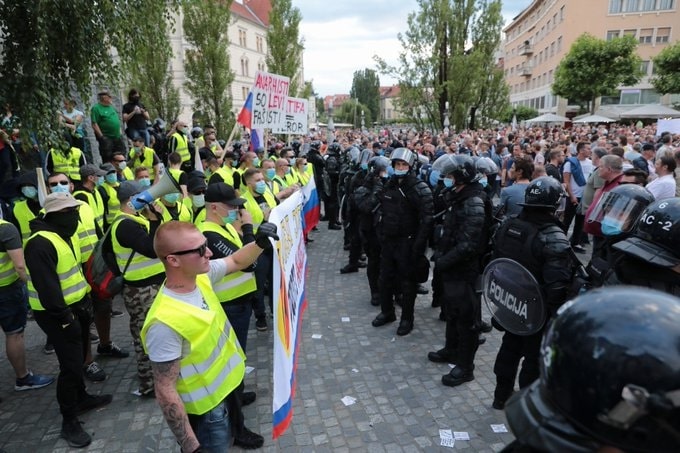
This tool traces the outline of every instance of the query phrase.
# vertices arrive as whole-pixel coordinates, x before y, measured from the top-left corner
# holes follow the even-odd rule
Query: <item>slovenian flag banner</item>
[[[264,130],[260,129],[250,129],[250,150],[254,152],[263,146]]]
[[[297,360],[302,337],[301,330],[303,315],[307,305],[306,288],[307,255],[303,232],[301,211],[305,201],[301,190],[289,197],[271,211],[269,221],[276,225],[280,239],[275,242],[273,257],[272,282],[274,313],[273,358],[273,399],[272,403],[273,419],[272,437],[276,439],[289,428],[293,415],[293,399],[295,395]]]
[[[248,95],[246,101],[239,114],[237,118],[237,122],[246,128],[250,129],[252,124],[252,112],[253,94],[251,90]]]
[[[310,181],[303,187],[301,191],[304,199],[302,213],[303,231],[306,236],[314,227],[318,225],[320,218],[320,202],[314,178],[310,178]]]

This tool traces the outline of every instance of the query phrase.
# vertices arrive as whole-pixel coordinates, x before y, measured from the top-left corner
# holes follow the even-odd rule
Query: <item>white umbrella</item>
[[[680,117],[680,111],[658,104],[642,105],[619,115],[623,118],[676,118]]]
[[[574,119],[573,122],[576,123],[606,123],[615,122],[616,120],[606,117],[599,115],[588,115],[586,116],[578,119]]]
[[[524,121],[527,123],[562,123],[570,121],[569,119],[563,116],[558,115],[551,113],[547,113],[534,118]]]

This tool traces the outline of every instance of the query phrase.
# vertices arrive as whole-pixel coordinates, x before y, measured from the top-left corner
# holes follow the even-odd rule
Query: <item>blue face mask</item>
[[[57,186],[51,187],[51,192],[54,193],[69,193],[69,185],[64,185],[58,184]]]
[[[292,170],[290,166],[288,167],[286,167],[285,175],[286,174],[290,174]]]
[[[603,235],[608,236],[614,236],[622,234],[622,227],[621,223],[617,221],[605,216],[601,222],[601,230]]]
[[[295,165],[296,159],[297,158],[291,158],[289,159],[288,160],[290,165],[293,166]]]
[[[238,210],[229,210],[227,216],[222,218],[226,225],[227,224],[231,224],[235,222],[238,218]]]
[[[96,186],[100,186],[103,185],[105,181],[104,176],[99,176],[96,182]]]
[[[405,176],[408,172],[408,170],[396,170],[395,168],[394,172],[394,176],[398,177],[403,176]]]
[[[236,160],[232,162],[232,167],[237,168],[238,168],[239,164],[240,163]]]
[[[110,173],[105,176],[105,181],[110,184],[114,184],[118,182],[117,175],[116,173]]]
[[[253,166],[258,167],[259,167],[260,163],[260,159],[256,157],[257,158],[253,159]]]
[[[147,187],[151,186],[151,183],[150,178],[145,178],[147,177],[139,179],[140,186]]]
[[[364,163],[360,164],[361,169],[364,170],[368,170],[368,163]]]
[[[27,198],[31,199],[35,199],[37,197],[37,193],[38,193],[36,188],[32,186],[23,186],[21,189],[22,194]]]
[[[486,177],[482,177],[484,178],[479,179],[479,183],[484,187],[487,187],[488,185],[488,178]]]
[[[266,190],[266,183],[263,181],[258,181],[255,185],[255,192],[259,194],[264,194]]]
[[[439,180],[440,176],[440,172],[437,170],[432,170],[430,173],[429,178],[430,186],[432,187],[436,186]]]
[[[379,149],[377,152],[378,157],[379,156],[383,156],[385,153],[383,149]]]
[[[443,181],[444,185],[446,188],[450,188],[453,187],[455,182],[454,179],[448,178],[444,178]]]
[[[179,199],[180,197],[180,193],[171,193],[163,196],[163,199],[167,202],[171,204],[172,204],[176,203]]]
[[[276,176],[276,172],[274,168],[268,168],[265,172],[266,177],[271,180],[272,178]]]

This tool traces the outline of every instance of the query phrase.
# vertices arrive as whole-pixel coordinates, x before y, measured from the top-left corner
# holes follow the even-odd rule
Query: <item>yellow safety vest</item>
[[[185,204],[181,202],[175,203],[178,211],[178,219],[173,218],[168,210],[168,207],[159,201],[159,203],[163,205],[163,210],[161,214],[161,222],[165,223],[172,220],[176,220],[188,222],[192,222],[192,213],[190,208],[187,208]]]
[[[95,215],[90,206],[86,204],[81,204],[78,210],[79,216],[79,220],[78,227],[74,235],[73,246],[79,248],[81,259],[81,263],[85,263],[91,255],[98,240],[95,223],[96,222]]]
[[[159,291],[146,317],[141,333],[141,338],[144,349],[148,352],[146,341],[148,330],[155,322],[160,322],[168,326],[190,344],[189,354],[180,360],[180,370],[176,385],[176,389],[188,414],[202,415],[210,411],[223,401],[231,392],[239,386],[245,375],[245,356],[239,344],[235,333],[217,299],[206,274],[197,275],[196,283],[207,306],[207,310],[173,298],[164,293],[164,285]]]
[[[284,179],[288,187],[299,182],[299,180],[297,176],[297,171],[295,171],[291,166],[291,171],[284,176]]]
[[[25,246],[26,242],[31,234],[30,227],[29,225],[30,221],[36,218],[36,216],[33,212],[28,205],[27,200],[22,200],[15,203],[13,210],[13,214],[19,225],[23,245]]]
[[[172,136],[176,141],[176,147],[173,151],[177,152],[180,155],[182,163],[190,161],[191,157],[190,157],[187,138],[183,135],[176,131]]]
[[[304,186],[309,181],[309,177],[307,173],[296,168],[294,171],[296,177],[301,186]]]
[[[233,187],[234,183],[233,173],[233,169],[228,169],[225,167],[220,167],[212,174],[219,174],[222,179],[224,183],[229,185]],[[210,184],[210,180],[209,181],[208,183]],[[211,177],[210,179],[212,179],[212,175]]]
[[[121,172],[125,180],[131,181],[135,179],[134,176],[134,174],[130,168],[126,166]]]
[[[228,302],[242,296],[256,291],[256,280],[253,272],[246,272],[239,271],[228,274],[212,286],[218,299],[221,303]],[[210,231],[218,234],[227,241],[233,244],[240,249],[243,245],[242,241],[237,232],[232,225],[227,224],[224,227],[216,223],[209,221],[205,221],[198,225],[198,229],[203,233]]]
[[[56,268],[56,272],[59,277],[62,294],[66,305],[70,305],[83,299],[90,289],[81,270],[81,261],[80,250],[76,245],[72,248],[56,233],[45,231],[38,231],[29,238],[29,243],[35,236],[40,236],[45,238],[51,242],[57,253],[58,259]],[[33,285],[30,270],[28,268],[28,290],[29,304],[33,310],[45,311],[41,304],[36,290]]]
[[[138,155],[134,148],[130,149],[128,156],[129,160],[131,160],[131,165],[133,173],[138,167],[143,166],[147,168],[149,173],[150,180],[153,181],[155,180],[155,170],[153,166],[155,152],[152,148],[144,147],[142,150],[142,156]],[[133,150],[135,154],[133,158]]]
[[[81,177],[79,172],[80,168],[80,160],[82,152],[79,148],[71,147],[69,155],[65,155],[63,151],[52,148],[51,153],[53,165],[53,173],[63,173],[69,176],[72,181],[80,181]]]
[[[112,185],[108,183],[104,183],[101,187],[103,187],[105,191],[108,196],[107,205],[106,218],[106,224],[110,226],[113,222],[120,211],[120,202],[117,195],[117,191],[119,183]]]
[[[99,191],[95,188],[93,193],[83,189],[73,192],[74,197],[78,194],[84,194],[87,198],[87,203],[92,209],[96,223],[100,228],[103,232],[104,226],[104,217],[105,209],[104,202]]]
[[[140,253],[135,253],[127,269],[123,275],[123,280],[132,282],[144,280],[144,279],[164,273],[164,268],[159,258],[150,258],[145,256]],[[117,238],[116,231],[121,222],[128,219],[138,223],[144,227],[148,233],[150,230],[149,221],[142,217],[120,212],[112,227],[111,235],[113,251],[116,257],[116,261],[120,271],[124,270],[130,256],[133,252],[132,249],[124,247],[120,244]]]
[[[178,169],[168,168],[166,172],[167,173],[179,184],[180,179],[182,174],[184,173],[182,170]]]
[[[16,271],[13,263],[8,253],[5,250],[4,252],[0,251],[0,287],[4,287],[9,285],[20,279]],[[6,224],[11,225],[14,227],[11,223],[4,220],[0,219],[0,225]]]
[[[249,189],[246,187],[241,196],[246,200],[245,207],[251,215],[253,220],[253,227],[255,233],[264,219],[264,214],[260,206],[254,198]],[[269,189],[267,188],[263,195],[270,209],[272,209],[277,206],[276,199]]]

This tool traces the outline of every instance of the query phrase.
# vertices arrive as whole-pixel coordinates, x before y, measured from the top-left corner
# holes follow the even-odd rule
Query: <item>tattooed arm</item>
[[[151,362],[153,373],[156,398],[160,406],[168,425],[179,443],[183,452],[194,452],[200,445],[190,425],[188,417],[183,404],[176,389],[176,382],[179,375],[180,367],[180,359],[167,362]]]

